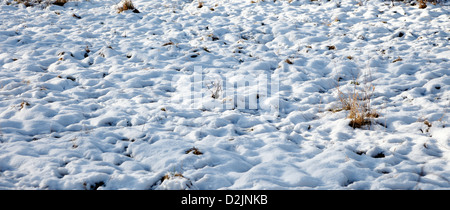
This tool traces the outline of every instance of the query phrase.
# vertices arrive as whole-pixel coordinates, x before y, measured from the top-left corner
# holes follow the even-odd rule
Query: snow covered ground
[[[349,0],[297,1],[203,0],[200,9],[197,0],[132,0],[139,13],[130,11],[117,12],[119,1],[97,0],[68,2],[64,6],[32,7],[7,3],[13,0],[2,0],[0,4],[0,189],[450,189],[450,126],[449,122],[450,94],[450,20],[448,3],[429,5],[424,9],[404,3],[378,0],[362,1]],[[341,110],[340,93],[348,94],[355,90],[370,95],[370,101],[364,100],[379,117],[369,118],[371,123],[360,128],[350,127],[349,110]],[[251,78],[259,82],[269,77],[272,83],[266,92],[260,91]],[[242,81],[248,86],[235,86]]]

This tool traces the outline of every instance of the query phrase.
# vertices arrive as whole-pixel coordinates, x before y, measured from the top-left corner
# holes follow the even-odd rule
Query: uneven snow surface
[[[375,0],[288,1],[204,0],[200,9],[197,0],[132,0],[139,13],[129,10],[117,13],[118,1],[98,0],[68,2],[63,6],[56,5],[27,7],[4,0],[0,2],[0,189],[317,189],[450,189],[450,19],[448,3],[433,5],[423,9],[405,3]],[[254,83],[238,88],[235,94],[249,97],[228,97],[219,89],[213,98],[214,86],[226,80],[229,85],[256,74],[279,79],[278,87],[270,92],[271,98],[258,93],[257,108],[236,106],[255,95]],[[350,93],[354,90],[369,90],[371,108],[380,115],[370,119],[371,124],[358,128],[350,127],[349,110],[341,110],[340,93]],[[192,93],[202,96],[203,103],[191,103],[185,98]],[[193,86],[200,66],[202,79],[199,90]]]

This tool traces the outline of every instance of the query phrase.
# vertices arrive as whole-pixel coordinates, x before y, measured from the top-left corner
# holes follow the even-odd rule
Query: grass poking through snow
[[[363,88],[358,87],[362,84],[356,81],[352,81],[351,83],[353,87],[352,91],[346,94],[341,91],[338,86],[337,88],[339,100],[341,104],[341,108],[335,110],[335,112],[345,110],[349,111],[347,117],[351,120],[349,124],[352,128],[362,128],[366,126],[370,126],[372,123],[372,119],[380,117],[376,110],[371,107],[371,99],[375,90],[375,86],[367,83],[367,81],[363,83]]]
[[[134,13],[140,13],[139,10],[136,9],[131,0],[124,0],[119,3],[118,9],[118,13],[119,13],[129,10],[133,12]]]

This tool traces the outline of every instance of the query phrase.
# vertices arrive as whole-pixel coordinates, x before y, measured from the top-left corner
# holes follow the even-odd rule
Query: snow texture
[[[0,189],[152,189],[156,190],[177,189],[399,189],[450,189],[450,130],[449,117],[450,95],[450,24],[448,3],[430,4],[424,9],[408,3],[376,0],[365,1],[345,0],[316,1],[302,0],[253,1],[247,0],[204,0],[200,8],[197,0],[132,0],[137,11],[128,10],[118,13],[119,1],[71,1],[63,5],[39,5],[27,7],[10,0],[2,0],[0,4]],[[349,110],[340,110],[339,90],[345,93],[368,86],[372,88],[370,105],[380,116],[370,119],[371,124],[358,128],[350,127]],[[279,78],[279,87],[261,95],[254,83],[238,88],[239,96],[226,95],[224,89],[255,75]],[[256,98],[257,107],[239,106],[250,98]],[[191,103],[191,92],[200,96],[203,103]],[[199,65],[203,73],[195,72]]]

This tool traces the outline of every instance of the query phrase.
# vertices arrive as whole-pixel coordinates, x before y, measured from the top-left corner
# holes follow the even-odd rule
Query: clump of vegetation
[[[216,41],[220,39],[219,38],[213,34],[208,34],[207,37],[210,37],[212,41]]]
[[[408,5],[414,6],[418,5],[419,10],[420,9],[424,9],[427,8],[427,4],[429,3],[434,5],[441,4],[444,2],[448,1],[446,0],[417,0],[413,1],[395,0],[389,0],[393,3],[391,4],[394,5],[394,2],[402,2],[407,4]]]
[[[161,183],[165,181],[166,180],[168,180],[176,178],[185,178],[181,173],[175,172],[173,173],[168,173],[163,176],[160,181],[161,181]]]
[[[73,13],[72,16],[73,17],[77,19],[81,19],[81,17]]]
[[[284,61],[288,64],[291,64],[292,66],[293,62],[291,60],[287,59]]]
[[[44,3],[46,1],[40,0],[15,0],[12,2],[16,2],[16,3],[25,5],[27,7],[33,6]]]
[[[404,60],[402,58],[398,57],[398,58],[392,61],[392,63],[398,62]]]
[[[155,189],[157,189],[159,185],[160,185],[166,181],[171,181],[176,180],[180,181],[180,187],[184,189],[196,189],[193,184],[189,178],[187,178],[180,173],[178,172],[168,172],[150,188]]]
[[[360,83],[356,81],[352,81],[351,84],[353,84],[353,91],[346,94],[344,93],[337,87],[338,94],[339,100],[342,106],[341,108],[333,111],[340,111],[345,110],[349,111],[347,118],[351,119],[349,125],[353,128],[361,128],[365,126],[370,126],[372,123],[371,119],[380,117],[376,110],[371,108],[371,99],[375,90],[375,86],[366,82],[364,82],[363,88],[360,88]]]
[[[68,2],[74,0],[14,0],[14,2],[25,5],[27,7],[39,5],[44,6],[48,6],[52,4],[54,5],[63,6]]]
[[[264,2],[264,0],[255,0],[257,1],[255,1],[253,0],[249,2],[251,3],[255,3]],[[274,0],[274,2],[275,2],[275,1]]]
[[[55,5],[62,6],[70,0],[57,0],[52,3]]]
[[[22,101],[20,105],[19,106],[19,110],[21,110],[25,108],[26,107],[31,106],[29,105],[31,104],[26,101]]]
[[[446,1],[444,0],[445,1],[441,0],[417,0],[417,2],[413,4],[410,5],[416,5],[416,3],[418,4],[418,8],[420,9],[424,9],[427,8],[427,3],[430,3],[434,5],[440,4]]]
[[[168,42],[163,44],[162,46],[174,45],[175,44],[171,41]]]
[[[194,147],[191,148],[185,151],[185,154],[188,154],[192,152],[194,155],[200,155],[204,154],[200,151],[199,150],[198,148]]]
[[[371,109],[370,104],[367,100],[371,100],[362,96],[361,98],[361,94],[357,92],[353,92],[352,94],[348,95],[348,97],[346,98],[342,96],[340,100],[346,105],[344,105],[349,111],[349,113],[347,117],[351,120],[349,124],[352,128],[361,128],[364,126],[368,125],[370,126],[372,121],[369,119],[374,118],[378,118],[379,114],[374,110]]]
[[[419,9],[423,9],[427,7],[426,1],[422,0],[420,0],[418,1],[419,7]]]
[[[130,10],[134,13],[140,13],[138,9],[136,9],[131,0],[125,0],[120,3],[119,4],[118,9],[118,13],[124,12],[125,11]]]

